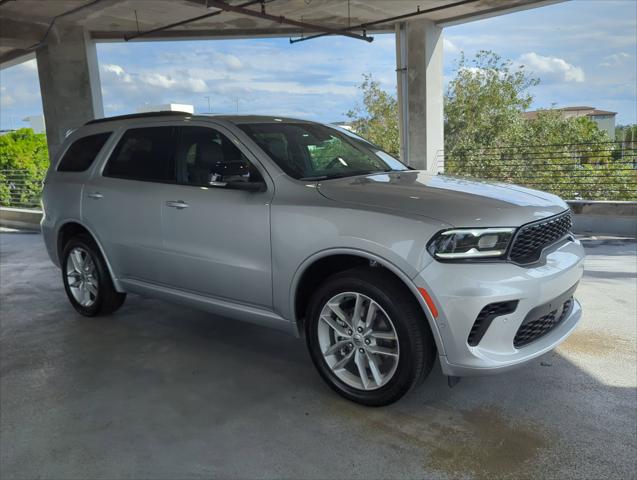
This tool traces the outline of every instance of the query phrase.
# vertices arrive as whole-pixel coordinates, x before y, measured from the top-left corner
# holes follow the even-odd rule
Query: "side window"
[[[259,173],[235,144],[223,134],[210,127],[182,127],[178,144],[177,157],[177,167],[179,174],[180,183],[195,186],[206,186],[214,182],[243,182],[258,181],[262,179]]]
[[[104,171],[105,176],[145,181],[168,182],[176,182],[175,163],[176,127],[150,127],[131,129],[125,132],[109,159]]]
[[[76,140],[68,149],[58,164],[57,171],[64,172],[79,172],[86,171],[91,165],[99,152],[107,140],[110,136],[112,132],[105,132],[100,134],[90,135]]]

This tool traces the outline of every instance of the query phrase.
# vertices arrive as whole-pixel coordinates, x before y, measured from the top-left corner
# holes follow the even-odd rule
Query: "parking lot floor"
[[[75,313],[64,294],[60,273],[49,261],[39,234],[0,233],[0,477],[6,480],[16,478],[288,478],[300,479],[363,478],[636,478],[637,440],[637,243],[628,239],[583,239],[587,250],[586,271],[577,293],[584,310],[582,323],[570,338],[556,350],[508,374],[466,378],[450,390],[438,364],[423,385],[396,404],[383,408],[366,408],[341,399],[322,382],[311,363],[303,341],[272,330],[220,318],[156,300],[130,295],[121,310],[106,318],[86,319]]]

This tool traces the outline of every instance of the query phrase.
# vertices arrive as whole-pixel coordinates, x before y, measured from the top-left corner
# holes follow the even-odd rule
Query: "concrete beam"
[[[456,16],[447,18],[436,23],[441,27],[453,26],[495,17],[537,8],[545,6],[564,2],[568,0],[537,0],[532,2],[511,5],[506,2],[494,2],[495,7],[482,10],[478,12],[470,12]]]
[[[35,58],[35,52],[17,49],[11,51],[5,55],[0,55],[0,71],[22,63],[26,62]]]
[[[399,24],[396,31],[399,119],[399,124],[401,143],[401,158],[414,168],[437,172],[441,165],[436,164],[444,147],[443,98],[443,44],[442,29],[429,20],[415,20]]]
[[[47,44],[39,48],[36,53],[38,72],[46,126],[49,154],[52,159],[69,130],[77,128],[90,120],[103,117],[103,109],[97,57],[95,44],[80,26],[56,26],[54,34],[49,36]]]

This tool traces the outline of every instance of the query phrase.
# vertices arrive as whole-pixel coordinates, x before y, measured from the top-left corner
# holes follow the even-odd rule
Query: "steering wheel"
[[[335,157],[329,162],[325,168],[327,170],[331,169],[332,168],[337,165],[339,165],[343,166],[341,162],[341,158],[339,157]]]

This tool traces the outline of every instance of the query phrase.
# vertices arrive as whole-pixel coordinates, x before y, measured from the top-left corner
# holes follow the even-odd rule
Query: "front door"
[[[236,176],[242,181],[263,180],[265,172],[259,171],[253,158],[231,133],[221,127],[181,126],[176,158],[178,184],[171,186],[162,204],[164,249],[167,255],[169,283],[179,289],[250,305],[268,308],[272,306],[270,231],[270,203],[272,196],[272,185],[264,191],[255,192],[225,188],[219,185],[218,180]]]

